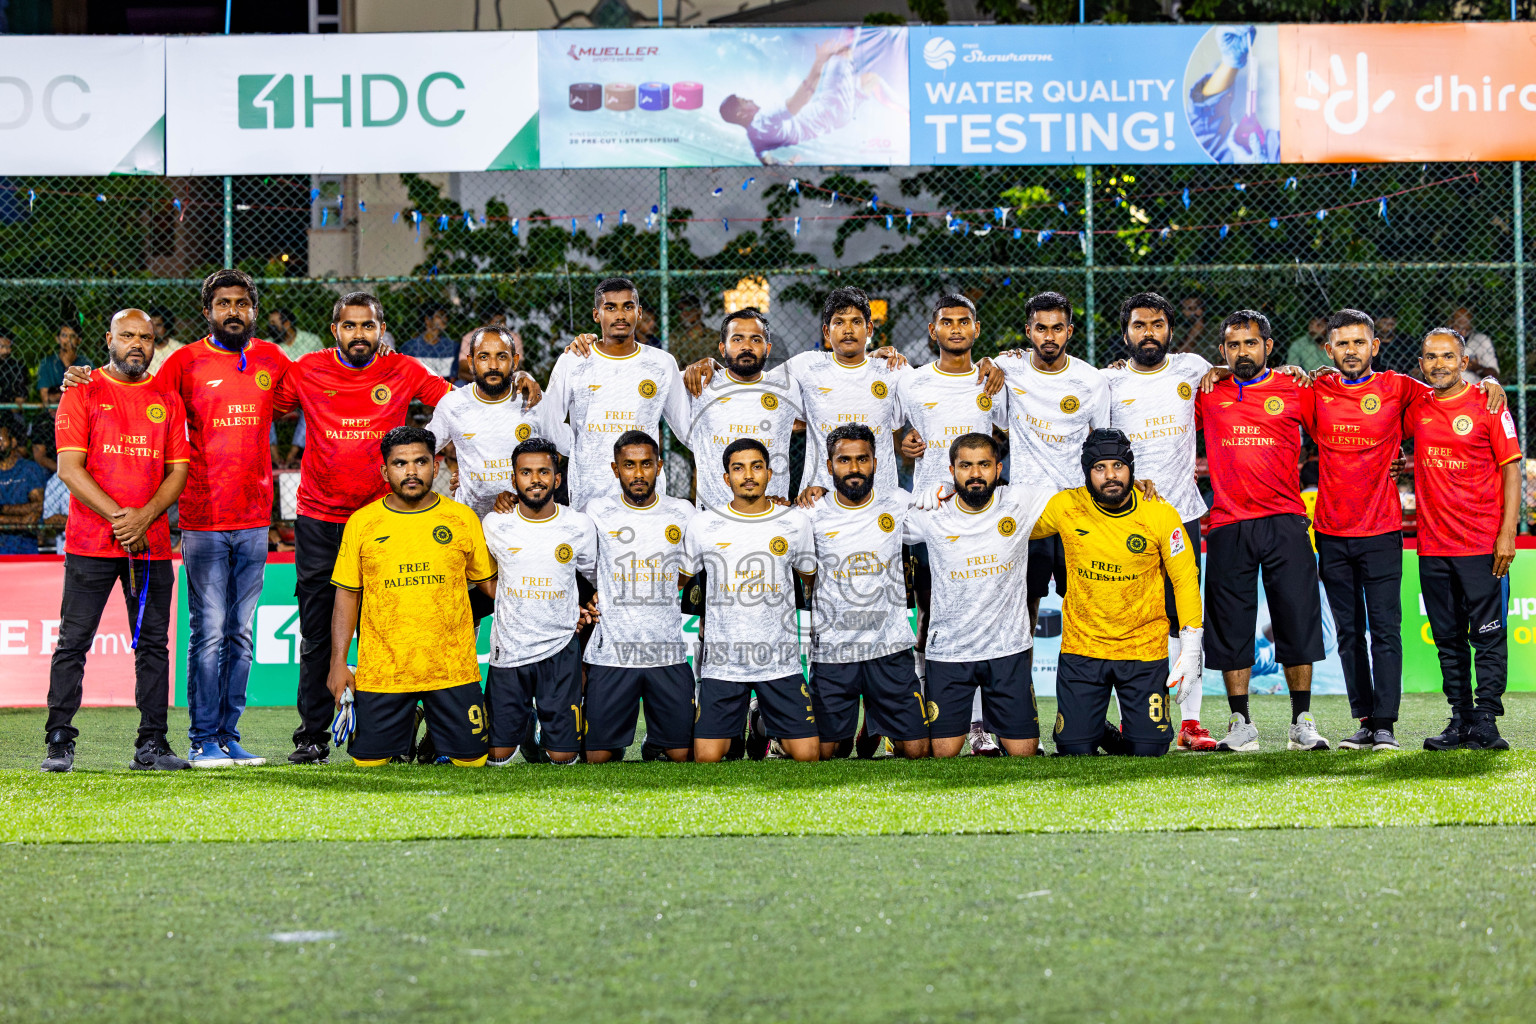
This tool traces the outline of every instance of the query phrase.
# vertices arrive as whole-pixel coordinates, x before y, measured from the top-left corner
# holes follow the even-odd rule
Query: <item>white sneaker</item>
[[[1002,755],[1002,750],[991,735],[985,731],[981,723],[975,722],[971,725],[968,735],[970,747],[970,753],[975,756],[995,757]]]
[[[1290,727],[1288,745],[1288,749],[1310,751],[1331,749],[1330,743],[1318,733],[1314,716],[1309,712],[1303,712]]]
[[[1245,720],[1241,714],[1234,712],[1230,716],[1226,735],[1216,743],[1217,752],[1250,752],[1259,750],[1258,729],[1249,721]]]

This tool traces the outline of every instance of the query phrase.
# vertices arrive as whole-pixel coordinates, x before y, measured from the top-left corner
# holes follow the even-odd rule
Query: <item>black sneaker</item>
[[[1125,739],[1120,729],[1106,719],[1103,726],[1103,730],[1098,745],[1105,755],[1129,755],[1130,745]]]
[[[162,771],[190,769],[190,763],[174,754],[165,739],[157,737],[146,741],[137,748],[135,755],[129,765],[129,770]]]
[[[1470,726],[1466,729],[1464,745],[1467,749],[1504,750],[1509,749],[1509,742],[1499,734],[1495,714],[1487,711],[1476,711],[1472,713]]]
[[[315,743],[299,743],[288,756],[288,761],[292,764],[327,764],[329,751],[325,744]]]
[[[870,731],[867,718],[856,735],[854,747],[856,756],[860,759],[869,759],[874,757],[884,745],[884,738],[881,734]]]
[[[1373,736],[1371,748],[1374,751],[1392,750],[1393,751],[1401,749],[1392,729],[1387,727],[1375,729]]]
[[[438,760],[438,755],[432,735],[429,728],[422,736],[415,749],[415,762],[424,765],[436,764]]]
[[[749,713],[746,743],[746,754],[750,759],[759,761],[766,758],[770,742],[758,703],[754,698]]]
[[[1453,712],[1444,731],[1438,735],[1426,738],[1423,742],[1424,749],[1435,751],[1444,751],[1462,748],[1467,737],[1467,730],[1460,717],[1459,712]]]
[[[47,737],[46,755],[40,766],[41,770],[47,772],[72,772],[75,750],[75,741],[67,738],[67,734],[61,730],[57,730]]]
[[[1368,750],[1373,748],[1375,731],[1371,726],[1370,719],[1359,719],[1361,724],[1357,732],[1346,738],[1339,741],[1339,748],[1347,750]]]
[[[641,753],[641,761],[646,762],[665,761],[669,760],[665,748],[646,739],[642,744]]]

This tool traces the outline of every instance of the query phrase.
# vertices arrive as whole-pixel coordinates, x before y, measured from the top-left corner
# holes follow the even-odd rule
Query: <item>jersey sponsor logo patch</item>
[[[519,442],[528,440],[532,433],[532,429],[529,424],[523,423],[516,428],[515,435]]]
[[[1147,541],[1144,536],[1137,534],[1130,534],[1126,539],[1126,545],[1129,551],[1133,553],[1140,554],[1145,552],[1147,547]]]
[[[877,380],[871,383],[871,393],[878,399],[883,399],[887,397],[889,389],[884,381]]]
[[[776,536],[770,541],[769,546],[770,552],[776,556],[782,556],[786,554],[789,546],[787,540],[781,536]]]
[[[665,530],[664,535],[669,543],[676,544],[680,542],[683,536],[681,528],[675,524],[669,524]]]
[[[1381,403],[1379,397],[1375,395],[1367,395],[1361,398],[1360,407],[1362,412],[1366,414],[1372,414],[1376,412],[1380,409]]]
[[[1006,516],[999,520],[997,527],[998,531],[1002,536],[1007,537],[1011,536],[1016,532],[1017,526],[1016,521],[1011,517]]]
[[[1452,429],[1458,435],[1465,435],[1471,432],[1473,428],[1473,419],[1469,416],[1464,414],[1456,417],[1452,423]]]
[[[1278,397],[1273,396],[1265,400],[1263,407],[1266,413],[1273,415],[1277,415],[1284,411],[1285,405],[1284,400]]]
[[[1515,425],[1511,415],[1507,409],[1502,414],[1501,421],[1507,438],[1514,439],[1517,435]]]
[[[453,537],[451,529],[445,525],[438,525],[432,530],[432,539],[441,545],[447,545],[452,541]]]
[[[272,378],[270,373],[265,370],[259,370],[255,376],[255,382],[259,389],[265,391],[272,389]]]
[[[574,556],[573,548],[569,544],[563,543],[555,547],[554,556],[559,564],[564,564],[569,563]]]
[[[1192,398],[1193,394],[1193,390],[1188,382],[1181,382],[1176,389],[1179,397],[1184,400],[1188,400]]]
[[[990,411],[992,407],[992,401],[991,397],[985,394],[977,395],[976,403],[979,409],[983,411]]]
[[[776,395],[769,394],[763,394],[761,397],[761,404],[764,409],[772,411],[778,408],[779,401]]]
[[[1169,543],[1170,555],[1176,555],[1183,552],[1186,548],[1184,532],[1183,528],[1175,528],[1170,535]]]
[[[888,513],[883,513],[877,518],[877,523],[880,529],[884,532],[889,533],[893,531],[895,527],[895,521],[892,515]]]
[[[1076,396],[1068,395],[1061,400],[1060,405],[1061,411],[1065,414],[1070,414],[1075,412],[1080,408],[1081,402]]]
[[[154,423],[158,423],[163,422],[166,418],[167,412],[164,406],[157,403],[149,405],[146,409],[146,415],[149,420]]]
[[[387,385],[379,384],[374,387],[370,393],[370,397],[375,404],[382,405],[386,404],[392,396],[392,391]]]
[[[639,393],[643,398],[648,399],[653,398],[657,392],[657,386],[655,382],[649,379],[644,379],[639,383],[638,388]]]

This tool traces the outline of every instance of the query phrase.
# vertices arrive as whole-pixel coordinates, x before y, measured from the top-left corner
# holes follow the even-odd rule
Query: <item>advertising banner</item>
[[[912,164],[1226,163],[1273,163],[1281,159],[1278,129],[1278,46],[1274,26],[1228,26],[1048,27],[925,27],[910,29]]]
[[[436,33],[346,34],[172,38],[166,42],[167,164],[173,175],[301,173],[380,173],[522,169],[538,166],[537,42],[534,33]]]
[[[165,39],[145,37],[60,37],[0,35],[0,175],[164,174],[165,90]]]
[[[1528,25],[1458,23],[1414,25],[1280,26],[1282,156],[1288,162],[1528,160],[1536,155],[1536,34]]]
[[[755,28],[747,29],[572,30],[539,32],[540,157],[542,167],[666,167],[777,164],[836,165],[898,165],[908,163],[907,30],[900,28]]]

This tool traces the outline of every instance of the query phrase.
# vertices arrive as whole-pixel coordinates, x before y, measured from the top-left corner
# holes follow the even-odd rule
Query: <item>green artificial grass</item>
[[[81,769],[72,775],[52,776],[35,771],[41,752],[42,713],[33,711],[0,714],[0,748],[8,771],[0,771],[0,842],[79,842],[323,840],[494,837],[805,835],[1128,831],[1449,824],[1536,824],[1536,695],[1512,696],[1503,725],[1517,750],[1433,753],[1417,749],[1421,738],[1443,725],[1444,701],[1423,694],[1405,700],[1401,753],[1291,753],[1282,747],[1289,706],[1283,697],[1252,700],[1266,751],[1247,755],[1176,755],[1160,759],[1070,758],[841,761],[811,765],[778,762],[680,765],[633,762],[563,768],[519,764],[507,769],[396,766],[363,770],[349,764],[295,768],[282,763],[295,714],[287,710],[257,710],[246,715],[246,744],[277,762],[268,767],[154,774],[123,771],[137,717],[131,710],[82,712]],[[1326,735],[1336,740],[1353,727],[1343,698],[1317,698],[1315,710]],[[1055,706],[1042,700],[1041,720],[1050,723]]]
[[[1536,978],[1536,832],[1526,828],[1419,828],[1147,835],[546,840],[224,846],[0,846],[0,1020],[94,1022],[319,1021],[1009,1021],[1529,1021]],[[255,799],[230,809],[254,814]]]

